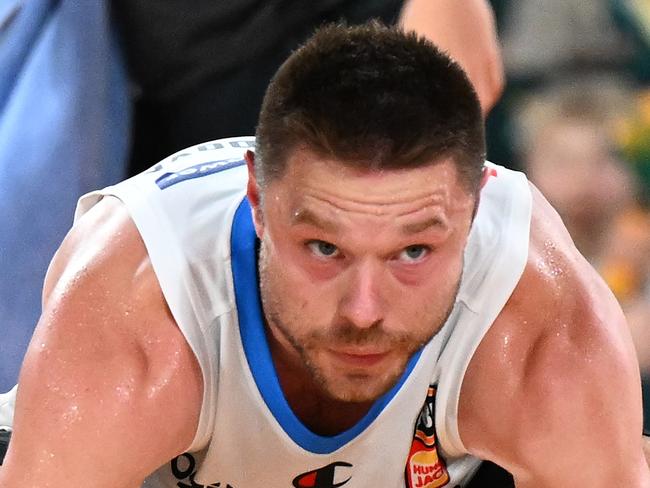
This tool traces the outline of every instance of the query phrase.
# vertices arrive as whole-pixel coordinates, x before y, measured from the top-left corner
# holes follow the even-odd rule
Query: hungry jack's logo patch
[[[432,385],[428,390],[424,405],[417,420],[414,435],[405,470],[406,484],[407,488],[437,488],[447,485],[450,479],[444,460],[439,454],[436,446],[435,419],[434,411],[436,388]]]

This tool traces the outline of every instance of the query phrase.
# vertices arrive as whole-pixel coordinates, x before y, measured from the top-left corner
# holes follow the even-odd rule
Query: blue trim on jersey
[[[396,385],[376,401],[369,411],[355,426],[336,436],[326,437],[315,434],[302,424],[293,412],[282,391],[266,337],[263,319],[261,300],[259,295],[256,250],[256,237],[252,220],[251,209],[248,201],[245,197],[234,215],[231,237],[231,249],[233,277],[239,320],[239,325],[244,351],[255,382],[268,408],[283,429],[297,445],[308,451],[318,454],[329,454],[345,445],[361,433],[374,421],[384,408],[397,393],[412,371],[420,356],[421,350],[410,359],[402,376]]]
[[[155,180],[156,185],[162,190],[181,182],[188,180],[205,176],[216,173],[245,164],[245,160],[238,158],[230,158],[228,159],[204,162],[173,172],[169,172],[162,175]]]

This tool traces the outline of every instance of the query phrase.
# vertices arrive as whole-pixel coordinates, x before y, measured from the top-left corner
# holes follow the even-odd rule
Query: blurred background
[[[500,101],[488,118],[488,157],[499,163],[523,170],[559,212],[577,247],[602,275],[623,307],[635,341],[642,374],[644,392],[645,428],[650,428],[650,1],[644,0],[521,0],[516,1],[493,1],[507,78],[507,86]]]
[[[2,0],[0,10],[0,391],[7,390],[17,381],[19,365],[40,312],[40,291],[49,260],[71,224],[76,200],[81,194],[116,182],[146,168],[175,151],[203,141],[252,133],[265,85],[284,58],[321,23],[343,19],[355,24],[376,16],[388,23],[397,22],[404,1],[369,0],[193,2],[191,8],[183,0],[98,1]],[[650,200],[650,0],[494,0],[489,3],[493,11],[505,72],[505,90],[487,118],[489,160],[526,172],[561,214],[579,249],[601,273],[623,306],[635,340],[644,379],[646,405],[650,404]]]

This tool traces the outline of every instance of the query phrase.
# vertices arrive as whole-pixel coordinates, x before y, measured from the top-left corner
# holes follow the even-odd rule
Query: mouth
[[[340,362],[352,367],[365,368],[375,366],[383,362],[389,355],[390,351],[382,351],[358,349],[354,349],[336,350],[330,349],[329,352],[333,356]]]

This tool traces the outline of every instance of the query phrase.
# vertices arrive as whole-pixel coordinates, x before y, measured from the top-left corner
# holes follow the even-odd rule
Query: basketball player
[[[332,26],[322,29],[282,66],[267,89],[256,138],[230,138],[200,145],[174,155],[139,176],[80,199],[75,224],[51,264],[44,288],[44,311],[25,360],[15,404],[14,433],[0,476],[0,487],[91,486],[95,488],[176,487],[292,487],[466,487],[484,459],[512,472],[517,487],[650,487],[650,474],[642,451],[639,370],[622,313],[606,286],[575,249],[557,214],[522,174],[484,162],[484,136],[480,104],[463,71],[428,42],[375,24],[352,28]]]

